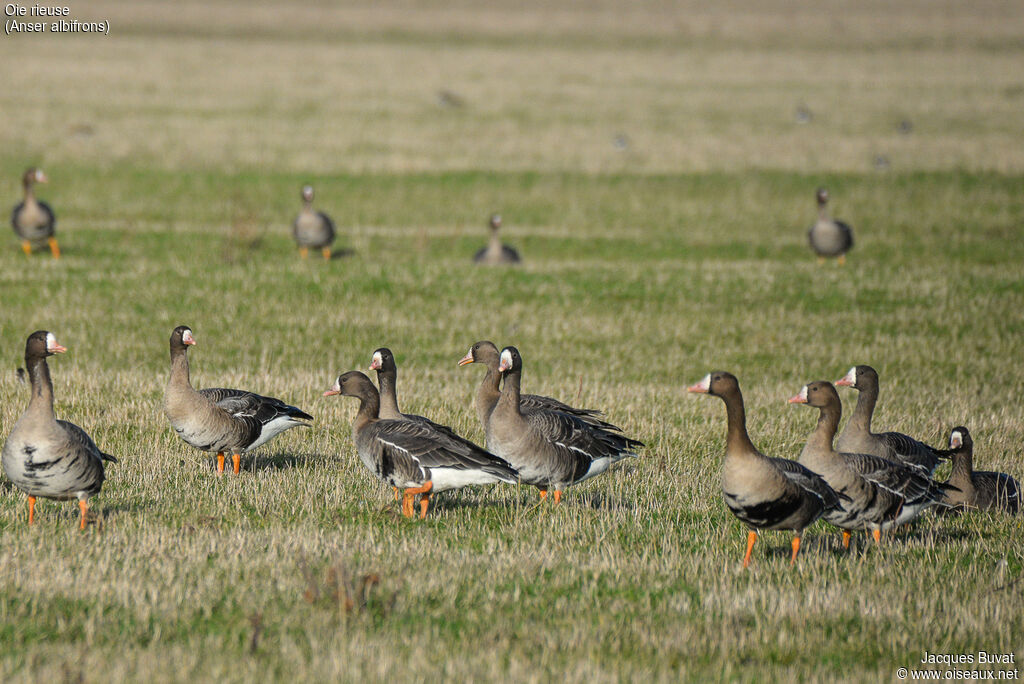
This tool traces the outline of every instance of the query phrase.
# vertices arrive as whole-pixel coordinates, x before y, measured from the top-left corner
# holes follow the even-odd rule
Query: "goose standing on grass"
[[[217,473],[223,474],[226,453],[232,453],[233,473],[239,474],[241,455],[257,448],[285,430],[299,426],[308,426],[312,416],[277,399],[235,389],[211,388],[196,391],[191,387],[186,349],[196,343],[191,328],[179,325],[172,332],[170,339],[171,373],[165,393],[164,409],[172,427],[182,440],[201,451],[216,453]]]
[[[499,371],[499,351],[494,343],[484,340],[475,343],[458,363],[459,367],[477,362],[485,366],[486,371],[475,398],[475,407],[480,421],[486,433],[490,416],[501,395],[500,388],[501,373]],[[520,394],[520,408],[523,413],[539,410],[552,410],[571,414],[597,428],[621,433],[621,428],[602,419],[603,412],[594,409],[576,408],[550,397],[531,394]]]
[[[501,242],[499,232],[503,220],[499,214],[493,214],[490,218],[490,236],[487,246],[477,251],[474,257],[474,263],[488,265],[504,265],[520,263],[521,259],[518,252],[512,247]]]
[[[353,422],[353,440],[361,461],[377,478],[390,485],[404,490],[402,510],[404,516],[413,518],[416,495],[420,495],[420,519],[425,518],[432,493],[468,486],[501,482],[516,483],[517,473],[506,461],[471,443],[435,427],[428,421],[381,419],[380,414],[380,395],[368,377],[360,371],[349,371],[339,376],[333,387],[324,392],[323,396],[343,395],[359,398],[360,405]]]
[[[770,458],[762,454],[751,442],[746,428],[744,403],[737,378],[728,372],[716,371],[707,375],[699,382],[687,388],[689,392],[709,394],[723,399],[727,412],[727,428],[726,451],[722,469],[722,490],[726,504],[736,517],[749,528],[743,567],[747,567],[759,530],[791,530],[795,532],[792,542],[791,564],[795,563],[804,529],[826,513],[835,514],[843,512],[838,495],[820,476],[796,462],[780,458]]]
[[[870,531],[876,543],[880,542],[881,531],[910,521],[924,510],[940,501],[946,486],[937,484],[920,469],[873,455],[836,452],[832,447],[841,415],[842,405],[835,387],[826,380],[808,383],[788,402],[804,404],[819,409],[819,419],[799,458],[799,463],[818,474],[841,496],[849,499],[841,511],[827,512],[824,518],[843,530],[843,547],[848,548],[852,530],[865,529]]]
[[[55,233],[56,220],[52,209],[46,202],[36,199],[34,189],[35,183],[47,183],[48,179],[42,169],[29,168],[21,178],[24,191],[24,200],[14,207],[11,217],[13,229],[21,241],[22,248],[26,256],[30,256],[33,249],[37,249],[48,243],[53,258],[57,259],[61,256]]]
[[[303,207],[294,221],[293,226],[293,236],[303,259],[307,258],[309,248],[321,250],[324,259],[328,261],[331,257],[331,246],[335,239],[336,233],[334,224],[330,217],[323,212],[313,209],[312,204],[314,197],[314,191],[312,185],[304,185],[301,192]]]
[[[31,399],[25,411],[15,424],[2,449],[2,468],[15,486],[28,495],[28,523],[33,524],[36,497],[60,500],[78,499],[80,511],[80,529],[85,530],[89,496],[99,493],[105,478],[103,460],[116,462],[116,458],[102,452],[84,430],[74,424],[54,418],[53,389],[46,357],[67,351],[57,341],[53,333],[36,330],[26,341],[25,362],[31,381]]]
[[[835,386],[848,386],[858,390],[859,394],[855,409],[836,443],[838,451],[853,453],[864,453],[902,462],[920,468],[931,476],[938,465],[942,452],[904,434],[896,432],[871,433],[871,422],[879,391],[878,373],[869,365],[853,366],[845,376],[836,382]]]
[[[509,462],[519,473],[522,482],[538,487],[541,497],[546,499],[548,490],[552,490],[555,503],[560,502],[562,491],[567,487],[604,472],[614,463],[625,458],[638,456],[633,450],[644,444],[616,432],[601,429],[570,413],[548,409],[522,411],[520,390],[522,369],[522,359],[516,347],[505,347],[500,354],[499,369],[504,378],[502,393],[490,416],[488,424],[488,446],[495,454]]]
[[[1019,511],[1021,498],[1019,483],[1007,473],[973,470],[973,440],[967,428],[960,425],[951,431],[949,445],[953,464],[948,484],[953,485],[956,490],[946,492],[944,501],[958,511],[966,509],[994,510],[1015,514]]]
[[[830,216],[827,207],[829,196],[827,189],[819,187],[816,193],[819,215],[818,219],[810,228],[808,234],[810,246],[818,256],[819,263],[824,263],[826,257],[837,257],[839,265],[843,265],[845,261],[845,255],[853,247],[853,235],[851,227],[842,221],[833,220]]]

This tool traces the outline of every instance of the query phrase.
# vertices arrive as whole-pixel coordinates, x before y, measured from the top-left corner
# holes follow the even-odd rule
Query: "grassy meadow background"
[[[807,381],[838,378],[856,362],[876,366],[883,384],[875,424],[941,444],[953,425],[968,424],[976,441],[976,465],[1024,476],[1024,60],[1024,6],[1002,2],[726,3],[485,1],[440,3],[72,2],[72,18],[110,20],[110,36],[3,36],[0,44],[0,188],[13,206],[25,167],[40,164],[52,180],[39,192],[56,210],[63,258],[24,257],[10,232],[0,255],[0,432],[9,432],[29,397],[16,375],[28,333],[49,328],[70,351],[51,360],[58,415],[85,427],[104,450],[118,456],[82,534],[74,504],[39,501],[36,526],[26,526],[24,495],[0,479],[0,681],[502,680],[887,680],[927,652],[1024,654],[1022,520],[980,514],[947,521],[927,516],[872,549],[860,538],[844,553],[836,530],[820,522],[807,532],[798,565],[789,567],[789,534],[763,534],[748,572],[740,569],[745,531],[720,500],[726,412],[718,399],[686,395],[685,387],[715,368],[734,371],[744,389],[752,438],[769,455],[796,457],[817,416],[784,402]],[[340,371],[366,367],[376,346],[391,346],[398,359],[400,404],[483,441],[471,402],[483,371],[455,363],[478,338],[520,347],[526,389],[597,407],[648,446],[637,460],[569,491],[563,506],[540,505],[532,488],[494,487],[438,495],[426,521],[404,521],[391,495],[358,461],[349,435],[355,400],[320,396]],[[183,322],[195,330],[191,377],[197,386],[237,386],[281,397],[315,415],[314,428],[289,431],[245,460],[241,476],[214,478],[210,461],[175,438],[161,411],[170,330]],[[306,181],[339,227],[342,258],[301,262],[290,239],[290,224]],[[817,265],[805,243],[817,185],[830,187],[834,214],[855,228],[856,245],[846,266]],[[520,269],[481,270],[470,264],[493,210],[505,216],[504,235],[526,258]]]

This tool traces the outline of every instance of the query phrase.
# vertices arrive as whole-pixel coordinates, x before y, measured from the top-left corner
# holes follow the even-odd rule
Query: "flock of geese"
[[[56,221],[54,213],[49,205],[35,196],[35,184],[49,182],[46,174],[39,168],[29,168],[22,176],[24,199],[13,208],[11,221],[26,256],[30,256],[33,251],[48,245],[55,259],[61,256],[56,237]],[[302,209],[293,221],[292,234],[302,259],[308,258],[310,250],[319,251],[325,260],[330,260],[337,233],[333,220],[324,212],[313,208],[314,188],[307,184],[301,189]],[[833,257],[842,265],[846,254],[853,246],[853,232],[848,224],[831,218],[827,208],[829,193],[824,187],[815,191],[819,212],[818,219],[808,230],[808,242],[821,262]],[[489,239],[487,245],[476,252],[473,258],[475,263],[489,266],[519,264],[522,260],[518,250],[501,242],[499,233],[502,223],[500,214],[492,214],[489,221]]]
[[[973,471],[973,442],[966,426],[951,430],[948,449],[937,449],[900,433],[872,433],[871,422],[879,390],[877,371],[862,364],[835,383],[811,382],[789,401],[819,409],[818,421],[797,461],[767,457],[754,446],[747,434],[743,401],[736,376],[722,371],[710,373],[687,390],[719,396],[726,404],[728,423],[722,486],[726,505],[750,529],[743,564],[746,568],[759,530],[793,530],[791,561],[797,558],[803,530],[821,517],[842,530],[842,547],[848,548],[853,530],[867,530],[878,543],[882,531],[907,523],[934,505],[946,510],[986,509],[1016,513],[1020,506],[1020,485],[1008,474]],[[475,409],[485,432],[485,449],[424,416],[400,412],[397,399],[397,370],[392,351],[381,347],[373,353],[369,369],[377,373],[377,386],[361,371],[343,372],[324,396],[346,395],[359,400],[351,436],[361,461],[379,479],[392,487],[406,517],[414,517],[418,495],[420,519],[426,516],[432,494],[466,486],[504,482],[530,484],[559,503],[566,488],[600,474],[644,445],[591,409],[576,408],[550,397],[521,393],[522,357],[517,349],[480,340],[458,363],[483,365],[486,371],[475,398]],[[79,501],[81,529],[86,527],[89,497],[99,492],[104,480],[104,462],[118,459],[101,451],[84,430],[55,416],[47,357],[67,351],[50,331],[36,331],[26,339],[25,362],[32,389],[29,405],[9,433],[2,449],[2,466],[9,479],[28,496],[28,522],[33,523],[36,497]],[[197,343],[191,328],[179,325],[170,336],[170,374],[163,407],[172,428],[189,446],[215,455],[217,474],[224,473],[226,455],[231,454],[233,472],[238,475],[242,457],[286,430],[311,424],[313,416],[279,399],[237,389],[191,387],[187,349]],[[48,182],[43,170],[31,168],[23,176],[24,199],[12,211],[12,224],[26,254],[48,245],[54,258],[60,258],[53,210],[35,196],[35,184]],[[303,206],[293,225],[293,236],[303,258],[313,249],[329,260],[336,231],[331,217],[313,208],[314,190],[307,184],[301,191]],[[815,192],[820,214],[807,235],[818,258],[836,257],[841,265],[853,243],[852,229],[828,216],[828,191],[822,187]],[[499,241],[500,215],[490,218],[490,241],[473,259],[487,265],[519,263],[519,252]],[[851,386],[859,392],[856,408],[843,433],[836,438],[842,409],[836,386]],[[938,483],[932,477],[941,459],[953,459],[949,481]]]

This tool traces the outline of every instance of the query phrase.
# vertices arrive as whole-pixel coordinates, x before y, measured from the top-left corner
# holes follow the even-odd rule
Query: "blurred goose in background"
[[[826,257],[837,257],[840,265],[845,264],[845,255],[853,247],[853,236],[851,227],[846,223],[831,219],[827,207],[829,196],[828,190],[824,188],[818,188],[816,193],[819,215],[818,219],[811,227],[808,232],[808,236],[810,245],[819,258],[819,263],[823,263]]]
[[[103,460],[116,462],[116,458],[101,451],[85,431],[73,423],[55,419],[53,388],[46,357],[67,351],[57,341],[53,333],[46,331],[36,331],[27,338],[25,353],[26,368],[31,381],[31,398],[27,408],[12,429],[2,449],[2,468],[13,484],[28,495],[28,523],[33,524],[36,497],[60,500],[78,499],[80,511],[80,529],[85,530],[89,497],[99,492],[105,479]]]
[[[487,246],[477,251],[474,257],[474,263],[486,265],[503,265],[519,263],[521,259],[518,253],[513,247],[501,243],[499,232],[502,222],[500,214],[493,214],[490,218],[490,237]]]
[[[863,529],[870,530],[875,542],[879,543],[881,531],[910,521],[924,510],[940,501],[947,486],[936,483],[921,469],[869,454],[835,452],[833,443],[841,415],[842,405],[835,387],[827,381],[816,381],[806,385],[788,402],[805,404],[819,409],[819,419],[799,458],[800,463],[821,476],[840,496],[850,498],[840,511],[826,512],[825,519],[843,530],[843,547],[848,549],[851,530]]]
[[[877,372],[871,366],[859,365],[851,368],[844,377],[835,382],[835,386],[850,386],[859,391],[857,403],[852,415],[836,442],[836,448],[843,452],[868,454],[902,462],[920,468],[931,476],[938,464],[943,452],[899,432],[871,433],[871,423],[879,391],[879,382]]]
[[[948,484],[953,485],[957,490],[946,491],[944,501],[956,510],[970,509],[1003,511],[1014,515],[1019,511],[1021,498],[1019,482],[1006,473],[987,471],[974,471],[973,466],[973,440],[967,428],[960,425],[951,431],[949,445],[953,464]]]
[[[30,168],[23,174],[22,180],[24,199],[13,208],[11,219],[14,231],[21,241],[22,249],[28,257],[33,250],[48,244],[54,259],[60,258],[60,251],[55,234],[55,216],[50,206],[35,197],[34,184],[39,183],[48,183],[48,178],[42,169]]]
[[[488,427],[488,447],[518,471],[522,482],[538,487],[542,498],[546,498],[548,490],[553,490],[555,503],[560,502],[563,489],[604,472],[617,461],[638,455],[632,450],[644,444],[616,432],[595,427],[578,416],[554,409],[522,410],[520,389],[522,368],[522,359],[516,347],[505,347],[500,354],[499,371],[505,377],[501,395],[489,418]]]
[[[312,185],[304,185],[301,192],[303,207],[293,222],[293,236],[303,259],[307,258],[309,248],[321,250],[324,259],[328,261],[331,257],[331,248],[336,236],[335,225],[329,216],[323,212],[313,209],[314,191]]]
[[[499,371],[499,351],[495,344],[489,341],[484,340],[475,343],[458,363],[459,367],[477,362],[485,366],[486,371],[475,398],[475,407],[480,421],[486,433],[490,416],[501,395],[500,388],[501,373]],[[594,409],[576,408],[550,397],[531,394],[520,394],[520,408],[523,413],[539,410],[550,410],[559,411],[573,415],[596,428],[616,432],[621,432],[620,428],[602,419],[603,412]]]
[[[299,426],[308,426],[312,416],[278,399],[236,389],[211,388],[195,391],[191,385],[186,351],[188,347],[196,344],[192,331],[188,326],[178,326],[172,332],[170,339],[171,372],[165,393],[164,409],[172,427],[182,440],[201,451],[216,453],[217,474],[223,474],[225,453],[231,452],[233,461],[233,473],[239,474],[241,454],[254,450],[285,430]]]
[[[804,529],[826,513],[836,514],[842,511],[838,495],[820,476],[796,462],[780,458],[770,458],[761,453],[751,442],[746,428],[744,403],[737,378],[729,372],[715,371],[707,375],[699,382],[687,388],[689,392],[703,393],[719,397],[725,403],[727,414],[726,452],[722,468],[722,489],[725,502],[734,515],[749,528],[743,567],[747,567],[759,530],[791,530],[795,532],[792,542],[791,564],[795,563]]]
[[[467,441],[453,436],[450,432],[438,429],[428,421],[382,419],[379,414],[380,395],[368,377],[360,371],[349,371],[339,376],[333,387],[324,392],[323,396],[343,395],[357,397],[361,403],[353,422],[353,440],[361,461],[377,478],[393,487],[404,489],[402,511],[404,516],[413,518],[416,495],[420,495],[420,519],[425,517],[432,493],[466,486],[499,482],[516,483],[517,473],[506,461]]]

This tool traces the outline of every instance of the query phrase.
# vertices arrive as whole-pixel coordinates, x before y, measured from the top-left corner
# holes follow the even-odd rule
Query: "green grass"
[[[1020,138],[1020,10],[997,3],[973,10],[917,4],[820,11],[785,3],[618,12],[615,6],[560,7],[345,5],[289,11],[269,2],[248,13],[223,1],[171,13],[159,3],[99,3],[92,10],[115,27],[108,38],[48,38],[23,62],[24,38],[0,41],[0,72],[13,87],[0,94],[0,175],[12,204],[25,166],[40,162],[52,180],[40,192],[56,209],[64,259],[24,258],[11,235],[0,256],[0,432],[7,434],[28,400],[16,376],[27,334],[50,329],[70,351],[51,360],[58,416],[78,423],[119,460],[92,506],[94,523],[79,533],[76,506],[40,501],[34,527],[26,527],[24,496],[0,479],[0,681],[383,680],[880,680],[932,653],[1023,652],[1021,520],[981,514],[949,520],[928,516],[874,548],[858,536],[850,553],[840,551],[837,531],[820,522],[808,531],[798,565],[788,566],[789,535],[763,534],[749,571],[740,569],[745,531],[723,505],[719,484],[726,420],[720,401],[687,395],[684,387],[718,367],[739,375],[753,439],[769,455],[795,457],[815,422],[814,412],[784,403],[806,381],[838,378],[857,362],[876,366],[883,386],[875,424],[940,444],[955,424],[972,428],[978,466],[1023,476],[1024,168]],[[524,389],[597,407],[647,445],[640,458],[569,491],[562,506],[541,505],[530,488],[494,487],[441,494],[426,521],[404,521],[392,496],[357,460],[350,437],[353,400],[320,397],[339,372],[368,366],[373,349],[386,344],[397,354],[400,404],[483,441],[471,403],[481,370],[454,365],[474,340],[517,345],[524,356]],[[289,431],[245,460],[241,477],[215,478],[209,460],[176,439],[161,411],[170,330],[183,322],[195,330],[191,375],[196,386],[237,386],[281,397],[315,415],[314,428]],[[299,261],[288,231],[305,181],[340,228],[341,259]],[[817,185],[829,186],[836,215],[854,225],[857,243],[847,266],[817,265],[805,243]],[[480,270],[470,264],[492,210],[505,216],[504,237],[525,255],[520,269]],[[433,101],[442,86],[466,96],[465,109],[443,110]],[[811,125],[792,124],[792,109],[803,100],[816,112]],[[871,170],[875,152],[892,157],[891,171]],[[905,115],[916,124],[910,137],[892,130]],[[625,154],[610,145],[619,131],[631,139]],[[915,22],[915,10],[938,13],[928,25]],[[255,54],[275,57],[252,70]]]

